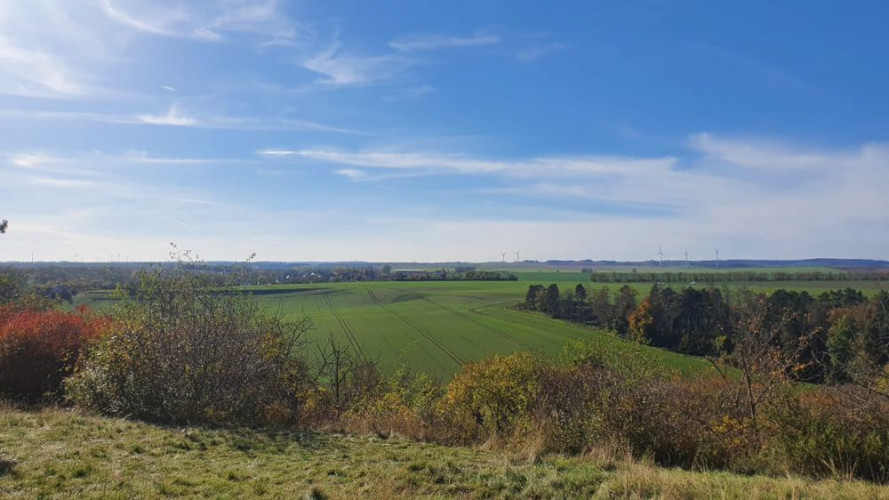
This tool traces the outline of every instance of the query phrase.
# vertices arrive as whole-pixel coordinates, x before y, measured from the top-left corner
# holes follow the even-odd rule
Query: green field
[[[513,307],[522,301],[529,285],[557,283],[564,289],[583,283],[596,288],[604,286],[617,290],[623,284],[615,283],[606,284],[590,283],[588,276],[576,271],[517,271],[518,281],[374,282],[253,287],[263,304],[271,310],[291,318],[309,317],[315,327],[305,336],[309,349],[331,337],[363,356],[375,360],[386,370],[405,364],[415,370],[448,380],[465,362],[496,354],[530,351],[555,356],[563,352],[565,344],[574,339],[593,342],[610,352],[642,351],[651,353],[668,368],[688,372],[698,372],[711,369],[706,361],[628,342],[592,328],[553,319],[537,314],[518,310]],[[747,287],[763,291],[770,291],[781,288],[818,293],[830,289],[853,287],[871,294],[881,289],[886,283],[843,281],[797,282],[754,282]],[[78,296],[78,302],[100,306],[110,303],[105,292],[88,292]],[[630,285],[643,297],[652,286],[645,282]],[[731,288],[745,287],[745,284],[732,283]]]
[[[295,318],[303,316],[311,317],[314,327],[306,337],[310,345],[330,337],[388,369],[405,364],[416,370],[448,380],[465,362],[496,354],[508,354],[519,351],[533,351],[547,355],[559,355],[570,340],[583,340],[596,343],[610,352],[649,350],[669,368],[684,371],[696,371],[710,369],[705,361],[665,351],[640,346],[594,329],[549,318],[542,315],[517,310],[512,307],[523,298],[528,283],[513,282],[376,282],[366,283],[332,284],[320,289],[317,285],[277,287],[274,294],[260,296],[262,301],[273,311]]]

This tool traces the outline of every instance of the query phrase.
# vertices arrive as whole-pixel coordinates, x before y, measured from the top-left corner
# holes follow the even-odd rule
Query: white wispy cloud
[[[707,133],[699,133],[691,136],[688,141],[690,147],[714,160],[726,163],[734,166],[753,169],[807,171],[812,172],[831,168],[848,163],[861,154],[861,151],[822,151],[812,148],[793,147],[778,141],[758,139],[744,139],[716,137]]]
[[[94,181],[79,179],[52,177],[37,176],[27,179],[30,183],[54,188],[71,189],[94,189],[102,185],[101,183]]]
[[[177,35],[173,26],[191,18],[184,8],[171,6],[166,9],[152,9],[147,12],[137,13],[132,13],[111,0],[100,0],[99,4],[103,13],[109,18],[114,21],[134,29],[158,35],[171,36]]]
[[[3,215],[16,223],[14,236],[4,243],[2,258],[36,252],[38,259],[70,258],[72,252],[87,253],[105,260],[110,251],[133,255],[143,251],[141,247],[162,249],[167,240],[183,241],[186,234],[173,231],[168,223],[172,218],[186,222],[194,235],[221,226],[219,219],[223,214],[240,213],[248,209],[202,186],[182,181],[183,176],[192,179],[211,168],[243,161],[235,158],[178,158],[158,156],[140,150],[109,154],[96,151],[69,153],[58,151],[0,152],[0,170],[4,170],[4,182],[0,184],[0,197],[14,208]],[[166,164],[177,166],[200,163],[205,166],[192,172],[177,168],[175,181],[171,176],[158,176],[151,171]],[[243,169],[239,175],[248,175],[252,169]],[[6,164],[18,167],[6,170]]]
[[[562,50],[571,47],[571,44],[553,42],[551,43],[545,43],[533,46],[519,51],[516,55],[516,59],[521,62],[532,62],[537,60],[548,54]]]
[[[562,157],[544,157],[515,160],[496,160],[471,157],[459,154],[424,153],[358,152],[347,152],[330,150],[308,150],[259,150],[258,154],[269,156],[292,156],[329,163],[380,169],[419,169],[426,170],[431,174],[450,171],[467,174],[481,174],[500,173],[523,177],[571,175],[607,174],[620,173],[627,175],[634,175],[656,170],[670,169],[678,161],[673,157],[653,158],[641,158],[606,156]]]
[[[0,161],[0,166],[8,165],[13,167],[22,171],[39,172],[45,174],[57,174],[68,175],[72,173],[83,176],[95,176],[98,172],[94,169],[77,167],[73,161],[69,158],[52,154],[40,150],[36,151],[21,151],[0,153],[0,158],[4,158],[6,162]]]
[[[86,0],[79,2],[60,0],[4,2],[0,11],[0,94],[42,98],[77,99],[105,97],[128,91],[113,88],[117,78],[112,68],[133,61],[127,52],[133,33],[208,42],[231,41],[259,47],[278,41],[292,41],[298,36],[297,23],[289,18],[277,0],[209,0],[205,2],[179,2],[163,0],[148,2],[137,0]],[[171,93],[176,90],[173,86],[160,86]]]
[[[486,34],[480,32],[470,36],[462,36],[439,34],[415,34],[403,36],[389,42],[389,46],[394,49],[402,52],[425,51],[458,48],[475,47],[492,45],[500,43],[501,39],[499,36],[492,34]]]
[[[294,150],[278,149],[264,149],[256,151],[257,154],[270,157],[284,157],[293,156],[298,154],[298,152]]]
[[[488,159],[459,154],[433,153],[347,152],[322,149],[276,150],[274,155],[284,161],[311,161],[343,166],[334,172],[359,182],[383,180],[387,177],[368,174],[373,171],[411,172],[416,175],[461,175],[484,176],[487,180],[473,188],[478,195],[503,197],[526,201],[540,199],[559,205],[571,200],[608,207],[621,219],[636,220],[629,227],[648,227],[651,232],[661,235],[661,228],[672,228],[685,238],[716,237],[743,249],[744,238],[782,243],[799,250],[797,238],[811,248],[834,242],[832,234],[851,234],[852,228],[887,226],[881,218],[889,209],[889,199],[883,192],[889,183],[889,144],[871,143],[845,148],[816,148],[775,140],[729,137],[703,133],[689,136],[685,143],[686,153],[678,157],[625,157],[607,156],[541,157],[510,159]],[[634,206],[648,215],[637,215]],[[676,239],[666,234],[663,241]]]
[[[179,197],[172,198],[173,201],[191,205],[196,205],[209,207],[224,208],[240,209],[244,208],[243,205],[227,202],[195,198]]]
[[[643,157],[596,155],[560,156],[543,156],[527,158],[487,158],[455,153],[429,152],[351,151],[328,149],[270,149],[256,151],[261,156],[284,158],[290,157],[319,162],[368,169],[416,170],[430,176],[451,172],[463,174],[498,174],[519,178],[595,178],[622,179],[644,183],[648,180],[665,188],[688,190],[698,186],[710,187],[715,180],[721,183],[743,182],[768,188],[779,174],[782,181],[778,188],[800,187],[853,173],[884,176],[889,175],[889,147],[878,142],[853,148],[827,150],[790,144],[775,140],[724,137],[706,133],[691,134],[685,142],[686,152],[681,158],[675,156]]]
[[[236,158],[193,158],[171,157],[150,155],[147,151],[128,151],[118,155],[111,155],[103,154],[101,156],[110,161],[114,161],[124,163],[155,165],[197,165],[241,163],[255,163],[249,160]]]
[[[57,163],[61,160],[45,153],[39,152],[21,152],[8,154],[7,156],[11,165],[22,168],[38,170],[49,164]]]
[[[259,163],[257,159],[247,158],[215,157],[176,157],[155,155],[143,150],[133,150],[117,153],[108,153],[99,151],[71,154],[52,154],[42,151],[12,152],[0,152],[0,157],[6,160],[0,162],[0,168],[6,164],[26,172],[38,172],[52,174],[60,174],[64,177],[43,175],[30,177],[33,179],[42,178],[39,182],[52,183],[51,179],[63,179],[73,176],[78,176],[92,182],[96,176],[120,173],[123,167],[136,167],[144,165],[169,166],[198,165],[216,166],[229,165],[255,165]]]
[[[238,199],[239,207],[227,206],[229,198],[209,186],[189,189],[178,183],[139,182],[130,178],[122,157],[132,165],[177,160],[140,152],[72,157],[51,151],[18,154],[24,166],[8,170],[0,194],[13,205],[23,207],[15,238],[5,242],[3,252],[25,256],[35,249],[76,248],[79,253],[138,252],[145,256],[164,256],[164,242],[178,240],[223,259],[258,250],[268,259],[481,260],[510,248],[520,248],[526,258],[617,258],[640,259],[653,257],[660,243],[668,257],[688,248],[692,259],[709,258],[717,245],[725,258],[792,258],[822,256],[883,257],[889,241],[889,224],[884,220],[889,204],[884,192],[889,182],[889,145],[877,143],[840,148],[811,147],[782,141],[707,135],[689,136],[678,158],[641,158],[594,155],[494,159],[444,153],[323,155],[329,162],[300,152],[323,151],[278,148],[259,151],[257,162],[281,166],[309,162],[331,165],[331,172],[357,183],[349,192],[361,200],[352,204],[347,194],[330,210],[297,217],[285,210]],[[457,194],[446,189],[424,191],[424,204],[407,211],[399,204],[374,203],[365,183],[403,175],[433,175],[442,174],[472,176]],[[79,169],[89,165],[108,174],[97,178],[39,173],[26,165],[51,165],[62,158]],[[764,173],[770,164],[805,181],[773,185],[769,174],[735,178],[733,171]],[[324,218],[310,240],[304,239],[304,220]],[[409,245],[392,248],[391,241],[410,233]],[[530,164],[536,169],[534,176],[524,174]],[[75,210],[85,215],[75,219],[68,215]],[[9,163],[17,154],[3,154]],[[179,158],[184,164],[200,158]],[[559,175],[548,175],[556,164]],[[54,158],[48,164],[39,155]],[[122,196],[107,189],[124,190]]]
[[[145,124],[156,125],[183,126],[187,127],[198,125],[198,121],[195,117],[188,116],[181,111],[178,106],[173,104],[164,115],[137,115],[136,119],[140,122]]]
[[[55,111],[35,110],[0,110],[0,118],[23,120],[33,120],[56,121],[63,120],[118,124],[183,127],[236,130],[301,130],[361,135],[366,133],[359,130],[325,124],[314,121],[295,118],[287,118],[248,116],[235,117],[219,114],[185,112],[179,105],[173,104],[163,113],[143,113],[131,115],[94,112]]]
[[[658,244],[677,259],[682,248],[688,247],[693,258],[712,258],[713,246],[719,246],[728,258],[792,258],[826,256],[861,256],[885,259],[884,247],[889,243],[889,227],[883,215],[889,210],[889,199],[882,193],[889,184],[889,144],[865,144],[852,148],[813,148],[775,140],[727,138],[711,134],[689,138],[691,152],[685,161],[694,168],[655,169],[632,175],[610,175],[593,181],[580,177],[567,184],[546,179],[482,191],[486,199],[493,195],[518,196],[523,206],[534,206],[533,197],[547,198],[546,206],[564,206],[564,199],[595,200],[653,208],[655,213],[611,209],[568,212],[551,220],[504,220],[487,214],[463,221],[450,217],[397,218],[374,230],[380,238],[410,231],[414,244],[433,254],[441,247],[452,255],[473,255],[474,249],[489,243],[492,256],[503,248],[521,247],[528,258],[653,258]],[[805,179],[799,183],[773,185],[767,175],[736,180],[730,170],[765,172],[771,165],[788,169]],[[451,238],[474,242],[465,248],[447,245]]]
[[[294,37],[297,31],[294,25],[279,8],[279,2],[275,0],[259,1],[238,0],[212,1],[188,4],[161,1],[155,2],[141,2],[125,0],[100,0],[99,5],[101,12],[111,20],[140,32],[167,37],[186,38],[210,42],[217,42],[223,40],[227,34],[247,33],[273,39],[289,39]]]
[[[334,171],[336,174],[344,176],[354,181],[359,181],[363,180],[367,178],[367,174],[365,171],[358,169],[342,169]]]
[[[340,43],[334,43],[329,47],[300,61],[300,66],[323,76],[319,83],[326,86],[357,86],[390,81],[408,67],[411,62],[407,58],[393,54],[388,54],[371,56],[359,54],[345,50]]]
[[[0,10],[0,94],[45,98],[79,99],[95,94],[99,78],[92,74],[92,67],[103,60],[110,58],[101,30],[85,26],[89,17],[82,5],[77,8],[70,8],[69,2],[3,2]]]
[[[0,94],[5,94],[32,97],[77,97],[86,95],[91,91],[83,77],[71,69],[66,62],[51,53],[40,50],[21,47],[8,38],[2,36],[2,31],[0,31],[0,72],[3,76],[0,80]]]

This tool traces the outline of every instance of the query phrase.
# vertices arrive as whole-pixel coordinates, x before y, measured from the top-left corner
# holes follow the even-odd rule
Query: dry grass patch
[[[118,419],[95,417],[60,409],[26,412],[0,405],[0,498],[153,498],[157,497],[266,498],[409,498],[426,497],[515,498],[889,498],[888,488],[857,482],[821,481],[671,470],[602,455],[571,458],[548,455],[531,462],[514,455],[462,447],[445,447],[392,438],[304,433],[275,429],[166,427]]]

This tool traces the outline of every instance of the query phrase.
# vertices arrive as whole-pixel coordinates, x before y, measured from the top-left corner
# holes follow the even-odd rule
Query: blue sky
[[[255,252],[258,260],[485,261],[520,250],[523,259],[650,259],[662,247],[666,258],[710,259],[718,246],[722,258],[889,257],[889,101],[886,97],[889,2],[587,1],[550,3],[505,1],[387,2],[36,0],[0,2],[0,217],[10,219],[10,232],[0,238],[0,260],[52,260],[165,259],[171,241],[208,259],[243,259]]]

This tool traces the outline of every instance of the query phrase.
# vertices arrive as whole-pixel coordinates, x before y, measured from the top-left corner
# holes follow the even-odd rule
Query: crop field
[[[415,370],[448,380],[465,362],[496,354],[530,351],[556,356],[563,352],[565,344],[574,339],[594,342],[611,352],[649,350],[668,367],[682,371],[707,370],[706,362],[661,350],[645,348],[591,328],[564,322],[511,308],[523,298],[527,284],[514,282],[386,282],[337,284],[321,289],[316,286],[288,287],[288,292],[260,296],[269,308],[286,316],[311,318],[314,326],[306,338],[310,346],[331,337],[363,356],[376,360],[386,369],[406,364]]]
[[[517,271],[518,281],[373,282],[267,286],[250,288],[270,311],[292,318],[309,317],[314,325],[304,338],[310,351],[330,337],[359,355],[375,360],[386,370],[404,365],[445,380],[450,379],[463,363],[495,354],[508,354],[519,351],[533,351],[554,357],[563,353],[566,344],[573,340],[591,341],[610,353],[640,352],[649,354],[668,369],[691,373],[711,370],[705,360],[643,346],[617,338],[596,329],[549,318],[539,314],[518,310],[512,307],[522,301],[529,285],[558,283],[564,290],[579,283],[596,288],[604,286],[617,290],[622,283],[590,283],[588,275],[575,271]],[[810,282],[783,282],[731,283],[730,288],[746,287],[767,292],[780,288],[818,293],[826,290],[853,287],[871,294],[886,286],[885,282],[828,281]],[[112,303],[104,292],[88,292],[78,296],[78,302],[90,303],[100,308]],[[643,298],[652,285],[645,283],[630,284]]]

